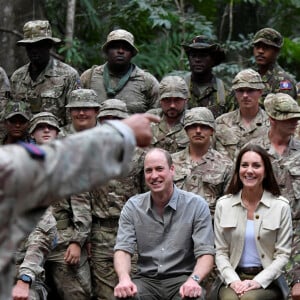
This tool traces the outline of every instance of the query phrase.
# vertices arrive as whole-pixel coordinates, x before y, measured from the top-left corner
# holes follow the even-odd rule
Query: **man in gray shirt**
[[[146,154],[144,164],[144,172],[146,184],[151,191],[131,197],[124,206],[120,217],[119,226],[115,248],[114,263],[119,282],[115,288],[114,294],[117,298],[177,300],[187,297],[194,299],[205,299],[205,291],[201,288],[200,283],[212,269],[214,256],[214,240],[211,217],[208,206],[205,200],[199,196],[179,189],[173,184],[174,168],[170,154],[163,149],[153,148]],[[130,275],[131,255],[135,253],[136,245],[138,253],[137,274],[131,279]]]

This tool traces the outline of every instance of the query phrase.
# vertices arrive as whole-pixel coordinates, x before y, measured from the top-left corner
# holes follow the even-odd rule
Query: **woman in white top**
[[[281,275],[291,253],[292,231],[291,213],[288,200],[281,196],[267,152],[259,146],[249,144],[241,150],[237,158],[233,176],[227,191],[228,194],[220,198],[217,202],[215,216],[215,224],[216,264],[224,283],[219,292],[219,300],[284,300],[287,292],[284,288],[284,281]]]

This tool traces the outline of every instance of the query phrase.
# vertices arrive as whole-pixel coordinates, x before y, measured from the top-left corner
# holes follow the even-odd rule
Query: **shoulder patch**
[[[18,144],[27,150],[27,151],[31,157],[35,159],[39,159],[43,160],[45,158],[46,154],[44,150],[37,146],[38,145],[23,142],[19,142]]]
[[[292,88],[292,83],[288,80],[283,80],[281,81],[280,82],[280,90],[291,90]]]

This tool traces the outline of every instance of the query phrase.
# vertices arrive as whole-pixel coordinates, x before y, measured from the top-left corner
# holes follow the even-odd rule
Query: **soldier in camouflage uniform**
[[[260,74],[265,85],[262,95],[262,100],[270,93],[279,93],[279,92],[288,94],[295,99],[297,98],[296,83],[294,79],[291,75],[284,71],[282,67],[278,65],[277,60],[281,48],[283,44],[283,38],[279,32],[271,28],[263,28],[254,35],[253,42],[254,47],[253,52],[257,67],[258,74]]]
[[[37,225],[35,229],[24,242],[22,246],[18,250],[16,256],[16,262],[18,266],[17,271],[17,280],[12,292],[12,296],[13,300],[25,299],[32,300],[47,300],[48,290],[45,284],[45,280],[44,263],[48,254],[56,245],[57,234],[56,225],[56,221],[52,214],[51,209],[48,208]]]
[[[266,149],[272,162],[275,176],[283,196],[289,200],[292,212],[294,234],[293,243],[293,248],[290,262],[287,267],[288,271],[288,279],[291,283],[291,269],[300,257],[296,256],[297,251],[296,246],[300,241],[299,237],[300,219],[300,198],[299,194],[300,188],[300,175],[299,160],[293,158],[296,154],[300,152],[300,141],[295,139],[294,136],[298,121],[300,120],[300,108],[295,100],[289,95],[282,93],[268,94],[264,102],[265,109],[270,119],[270,128],[268,132],[250,142],[254,144],[257,144]]]
[[[109,33],[106,41],[102,47],[102,49],[107,58],[107,62],[99,66],[94,66],[84,72],[81,76],[82,87],[94,89],[98,95],[100,103],[110,98],[116,98],[125,102],[129,113],[138,113],[145,112],[150,109],[157,107],[158,101],[158,83],[154,76],[147,72],[141,69],[130,61],[138,52],[134,44],[134,36],[129,32],[122,29],[118,29]]]
[[[188,108],[197,107],[208,107],[213,113],[215,118],[226,112],[227,112],[226,101],[226,93],[223,81],[215,76],[212,72],[213,67],[220,64],[221,62],[225,60],[225,53],[221,46],[211,40],[207,36],[195,36],[190,43],[186,45],[183,45],[185,51],[188,57],[191,73],[189,73],[184,77],[189,89],[189,95]]]
[[[226,187],[231,177],[232,166],[232,162],[228,157],[221,154],[211,147],[211,138],[215,129],[214,117],[211,111],[207,108],[201,107],[197,107],[188,111],[185,116],[184,127],[189,138],[189,146],[185,149],[172,155],[173,162],[175,166],[175,171],[174,182],[178,188],[200,195],[208,202],[212,217],[213,217],[217,198],[223,196]]]
[[[216,119],[215,149],[221,153],[226,155],[234,161],[241,148],[251,140],[263,134],[268,130],[269,124],[269,118],[263,109],[259,107],[259,99],[264,88],[264,85],[260,76],[257,72],[251,69],[247,69],[238,73],[235,77],[232,82],[233,83],[232,88],[235,93],[239,108],[231,112],[222,115]]]
[[[5,108],[6,105],[10,96],[10,83],[7,75],[4,69],[0,67],[0,139],[2,140],[5,134],[4,121],[4,117],[3,115]]]
[[[117,277],[114,270],[113,257],[115,241],[118,228],[118,224],[120,213],[126,201],[131,197],[144,191],[143,168],[144,150],[136,147],[133,158],[130,163],[130,171],[127,178],[111,180],[106,184],[96,189],[91,192],[92,204],[92,218],[93,216],[91,235],[91,265],[93,288],[93,296],[98,300],[109,300],[114,299],[114,288],[117,283]],[[126,105],[121,100],[115,99],[110,99],[105,101],[101,105],[98,117],[101,123],[108,118],[122,119],[128,116]],[[132,267],[134,273],[136,266],[136,256]]]
[[[97,121],[97,117],[99,110],[100,105],[98,101],[98,97],[95,91],[90,89],[79,89],[72,91],[69,99],[69,103],[66,106],[67,110],[68,108],[71,119],[71,123],[67,125],[62,128],[61,136],[65,136],[88,129],[92,128],[99,125]]]
[[[152,147],[158,147],[166,150],[170,153],[174,153],[184,149],[187,145],[189,140],[183,127],[184,117],[188,95],[188,89],[184,79],[178,76],[166,76],[161,81],[159,86],[160,96],[160,104],[161,108],[148,111],[161,116],[161,121],[157,124],[152,124],[153,139],[151,143]]]
[[[6,105],[4,113],[4,122],[5,134],[1,142],[2,145],[7,144],[11,144],[16,143],[21,141],[25,142],[29,142],[28,127],[29,129],[29,122],[31,115],[30,108],[27,103],[21,102],[9,101]]]
[[[52,37],[51,27],[48,21],[35,20],[37,21],[30,21],[25,24],[23,29],[25,38],[17,42],[18,45],[25,47],[27,52],[30,63],[23,66],[14,72],[11,77],[11,90],[13,98],[17,100],[24,101],[29,103],[33,114],[43,111],[47,111],[53,113],[59,120],[61,127],[67,123],[67,119],[65,106],[67,102],[68,97],[72,90],[78,88],[80,81],[78,72],[70,66],[55,59],[50,56],[50,50],[54,44],[59,43],[60,39]]]
[[[0,192],[1,196],[0,207],[0,295],[0,300],[6,300],[10,298],[14,268],[12,262],[13,253],[22,239],[33,229],[35,224],[29,217],[32,210],[36,213],[38,209],[42,210],[52,202],[75,193],[83,192],[105,183],[112,178],[126,175],[128,170],[128,162],[131,158],[135,145],[143,147],[149,145],[152,137],[150,127],[150,122],[158,122],[158,118],[151,115],[143,114],[132,116],[122,121],[112,121],[96,128],[66,138],[62,141],[57,140],[39,147],[31,144],[11,145],[4,146],[0,148],[1,161],[0,166],[1,185]],[[18,218],[24,214],[27,218]]]

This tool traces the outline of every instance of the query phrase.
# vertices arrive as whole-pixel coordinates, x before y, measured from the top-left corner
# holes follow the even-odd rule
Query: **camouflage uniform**
[[[118,121],[109,121],[105,125],[66,138],[62,141],[57,140],[48,145],[37,147],[33,145],[9,145],[0,148],[1,164],[1,177],[0,226],[0,250],[0,299],[7,300],[11,292],[13,269],[11,264],[13,253],[19,243],[34,227],[34,221],[29,218],[31,211],[37,212],[37,208],[43,209],[52,202],[72,194],[82,192],[105,183],[112,177],[125,175],[128,169],[128,163],[131,159],[135,144],[135,139],[130,128]],[[19,218],[21,214],[26,214],[27,218]]]
[[[171,127],[168,125],[165,114],[161,108],[153,109],[147,112],[160,116],[161,120],[160,122],[155,124],[153,122],[151,125],[153,137],[151,144],[152,147],[158,147],[168,151],[168,152],[173,153],[177,152],[184,149],[188,144],[189,141],[183,126],[185,110],[183,112],[179,122]],[[160,83],[160,100],[172,97],[184,99],[188,99],[188,89],[186,84],[183,79],[178,76],[165,76]]]
[[[243,124],[240,109],[236,109],[236,110],[222,115],[216,119],[215,148],[219,152],[226,155],[234,161],[241,148],[247,143],[253,139],[262,135],[268,131],[269,123],[269,118],[263,109],[259,108],[255,117],[252,121],[249,127],[247,127]],[[238,73],[233,80],[233,90],[240,88],[250,88],[260,90],[262,90],[264,86],[262,82],[259,74],[251,69],[247,69]]]
[[[5,134],[5,130],[3,122],[3,117],[4,119],[3,113],[9,97],[10,91],[10,83],[7,75],[4,69],[0,67],[0,139],[4,139],[3,138]]]
[[[189,73],[185,76],[185,80],[189,89],[189,95],[188,108],[199,107],[206,107],[210,109],[213,113],[215,118],[226,112],[227,112],[226,103],[226,93],[223,81],[215,76],[216,75],[211,74],[211,78],[208,82],[202,83],[196,82],[193,78],[193,72]],[[187,44],[183,46],[186,53],[190,60],[191,53],[208,53],[214,61],[214,66],[218,65],[225,60],[225,53],[219,44],[215,43],[211,40],[205,36],[200,35],[195,37]]]
[[[31,115],[30,108],[28,104],[23,102],[8,101],[6,105],[5,109],[3,113],[4,122],[9,119],[16,115],[20,115],[24,117],[27,121],[28,119],[28,125]],[[6,131],[2,139],[1,138],[0,144],[4,145],[5,144],[9,144],[7,143],[8,135]],[[30,142],[30,138],[28,134],[25,134],[20,141],[26,142]],[[5,128],[5,123],[4,126]]]
[[[296,81],[291,75],[286,72],[279,66],[277,62],[273,64],[275,65],[270,66],[266,74],[262,75],[262,79],[265,85],[262,96],[262,100],[270,93],[284,93],[288,94],[295,99],[297,99]],[[257,32],[254,36],[252,44],[254,45],[258,43],[263,43],[276,48],[279,49],[283,46],[283,38],[279,32],[271,28],[263,28]]]
[[[278,154],[273,147],[269,138],[269,134],[268,133],[251,141],[251,143],[260,145],[262,147],[268,152],[280,190],[283,196],[289,200],[291,208],[292,214],[294,235],[293,240],[293,246],[291,258],[288,267],[289,274],[288,275],[289,282],[291,282],[292,269],[300,258],[300,256],[297,257],[298,249],[300,241],[299,237],[300,219],[300,167],[299,169],[300,161],[297,154],[300,152],[300,141],[291,136],[287,147],[282,155]],[[269,94],[265,99],[264,104],[267,114],[272,118],[276,120],[286,120],[294,118],[300,119],[300,108],[295,100],[294,100],[288,95],[281,93]]]
[[[35,114],[44,111],[52,112],[59,120],[61,126],[66,124],[67,120],[65,107],[69,95],[71,91],[79,87],[80,80],[78,72],[70,66],[53,58],[50,58],[48,63],[44,70],[39,75],[36,80],[32,80],[29,73],[30,63],[23,66],[14,72],[11,77],[11,87],[12,95],[14,99],[30,103],[32,113]],[[61,40],[52,37],[50,25],[48,21],[29,21],[24,26],[24,39],[17,42],[20,45],[25,45],[37,42],[45,39],[49,39],[56,43]]]
[[[93,296],[99,300],[109,300],[113,299],[114,288],[117,283],[118,279],[115,273],[113,263],[113,250],[117,233],[119,216],[125,202],[132,196],[144,192],[143,169],[143,161],[145,152],[140,148],[136,148],[134,154],[133,158],[130,162],[130,171],[126,178],[115,180],[111,180],[105,185],[99,187],[91,192],[92,206],[92,218],[93,216],[91,235],[91,267],[93,287]],[[103,102],[100,108],[98,117],[112,116],[118,118],[126,118],[128,114],[126,107],[122,101],[115,99],[111,99]],[[131,267],[134,271],[135,264]]]
[[[91,88],[97,92],[100,103],[110,98],[116,98],[125,102],[129,113],[141,113],[153,108],[157,107],[158,97],[158,83],[154,76],[131,63],[131,73],[120,89],[117,88],[120,83],[124,78],[111,73],[108,68],[106,63],[103,65],[95,66],[85,71],[81,76],[81,83],[84,88]],[[126,42],[133,48],[133,56],[138,52],[134,45],[134,38],[132,34],[122,29],[118,29],[109,33],[106,43],[105,43],[102,48],[105,53],[111,42],[121,40]],[[109,83],[113,86],[110,91],[105,85],[105,79],[106,73],[109,77]],[[112,92],[114,88],[116,92]]]
[[[30,295],[29,300],[47,300],[48,291],[45,283],[44,263],[49,253],[56,245],[57,238],[56,221],[51,212],[50,208],[46,210],[46,211],[37,225],[35,229],[23,243],[23,244],[18,250],[16,257],[16,262],[18,266],[17,278],[21,278],[23,275],[31,277],[32,282],[30,289]]]

